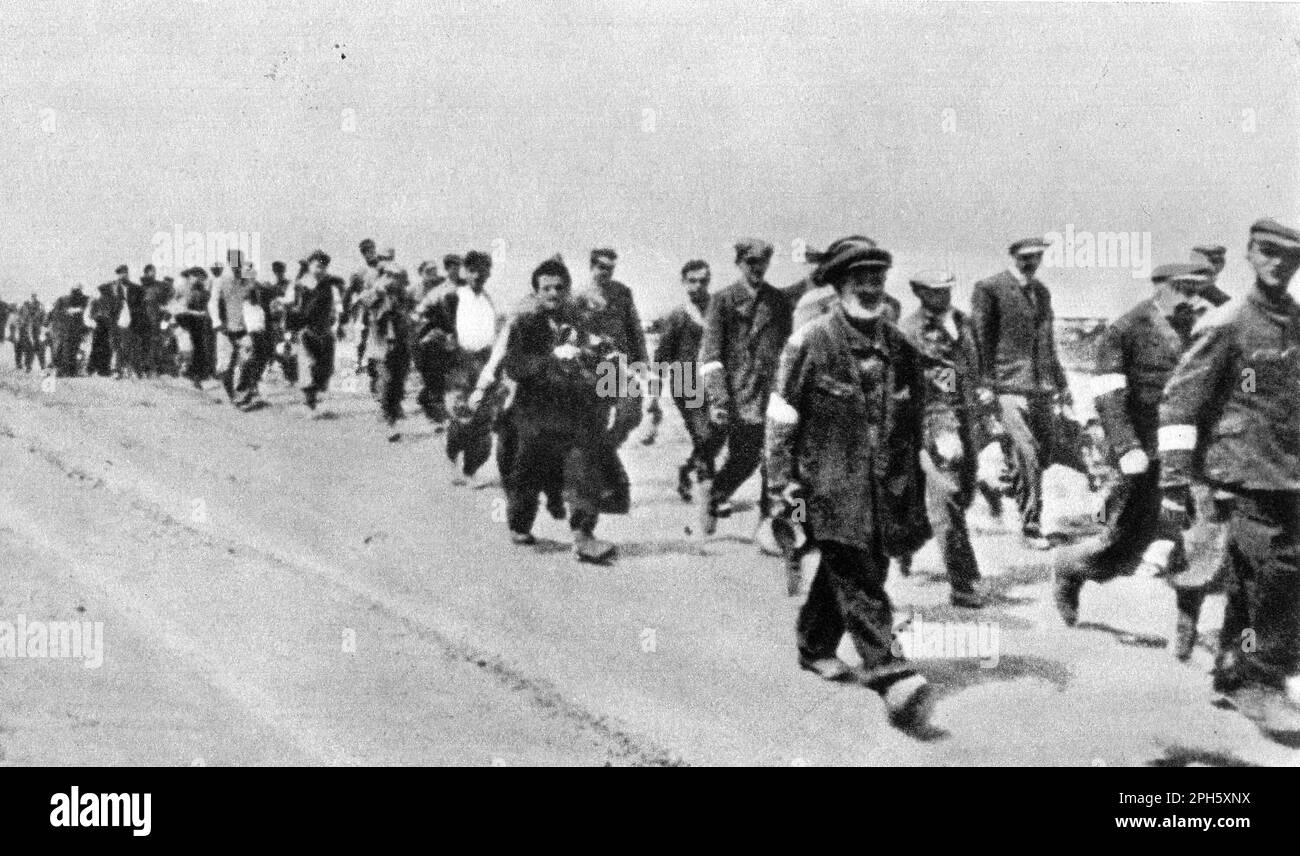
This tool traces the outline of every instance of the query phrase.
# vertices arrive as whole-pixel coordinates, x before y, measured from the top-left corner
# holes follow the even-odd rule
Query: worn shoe
[[[548,495],[546,499],[546,510],[554,520],[564,520],[567,513],[566,505],[562,497],[558,495]]]
[[[928,724],[937,700],[937,693],[934,687],[922,676],[914,674],[899,679],[889,684],[882,694],[889,712],[890,720],[894,726],[905,730],[921,728]]]
[[[910,555],[897,557],[897,567],[900,574],[905,577],[910,577],[912,570],[912,565],[913,557]]]
[[[800,654],[798,662],[801,669],[812,672],[824,680],[840,682],[847,680],[854,675],[853,669],[847,664],[837,657],[830,657],[810,659]]]
[[[523,532],[511,531],[511,540],[513,544],[524,546],[534,545],[537,539],[529,532]]]
[[[304,404],[311,410],[315,410],[318,403],[318,393],[313,389],[304,390]]]
[[[1074,627],[1078,621],[1079,597],[1084,581],[1077,577],[1062,574],[1058,572],[1053,578],[1053,593],[1054,603],[1066,627]]]
[[[1264,735],[1275,741],[1294,747],[1300,742],[1300,709],[1290,702],[1281,690],[1249,682],[1224,696],[1231,706],[1255,724]]]
[[[576,533],[573,548],[575,556],[580,562],[603,564],[609,562],[614,556],[616,552],[616,546],[610,542],[582,533]]]
[[[950,594],[950,603],[954,606],[970,609],[980,609],[986,606],[988,601],[986,597],[978,592],[965,590],[953,590]]]

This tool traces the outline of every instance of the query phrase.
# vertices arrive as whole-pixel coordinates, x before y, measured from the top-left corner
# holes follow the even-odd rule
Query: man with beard
[[[1300,307],[1287,290],[1300,264],[1300,231],[1264,218],[1250,228],[1247,259],[1255,271],[1255,283],[1247,295],[1208,313],[1194,329],[1191,344],[1168,380],[1159,409],[1158,441],[1162,498],[1160,547],[1176,555],[1194,512],[1192,482],[1198,480],[1234,495],[1228,527],[1228,593],[1213,686],[1268,736],[1293,746],[1300,737],[1300,625]]]
[[[730,514],[730,496],[759,468],[762,482],[759,504],[762,515],[767,517],[768,505],[765,469],[762,465],[764,436],[764,412],[782,348],[791,331],[792,315],[788,298],[764,279],[774,250],[771,244],[756,238],[737,242],[735,261],[742,278],[710,298],[699,359],[699,373],[706,390],[711,429],[726,438],[726,459],[701,499],[700,514],[702,535],[714,534],[718,518]]]
[[[82,284],[77,282],[68,294],[56,299],[51,311],[50,322],[54,339],[53,363],[58,377],[74,377],[77,373],[77,358],[81,343],[86,330],[86,316],[89,303]]]
[[[709,301],[710,268],[706,261],[689,260],[681,269],[681,278],[686,291],[686,299],[665,317],[652,360],[662,372],[667,365],[669,376],[661,379],[669,383],[674,402],[683,420],[692,444],[691,455],[678,469],[677,492],[684,502],[692,501],[691,474],[701,483],[712,483],[715,459],[724,436],[711,431],[705,397],[698,376],[698,359]],[[657,393],[652,380],[650,393]]]
[[[309,409],[315,409],[321,394],[327,390],[334,366],[334,303],[337,290],[342,288],[342,280],[327,273],[331,258],[321,250],[316,250],[307,258],[307,274],[300,279],[296,303],[286,311],[286,328],[292,332],[298,332],[308,363],[308,383],[303,389],[305,402]]]
[[[798,329],[813,320],[829,312],[838,301],[838,295],[832,286],[818,280],[818,268],[814,269],[808,276],[786,289],[786,293],[791,297],[793,305],[793,329]],[[861,235],[853,235],[835,240],[824,253],[809,252],[808,260],[815,261],[831,257],[850,243],[875,247],[875,241]],[[884,318],[893,323],[898,324],[901,313],[901,305],[897,299],[887,293],[882,296]]]
[[[475,250],[466,253],[464,266],[465,286],[445,292],[430,314],[429,334],[425,337],[429,346],[440,349],[446,358],[446,386],[445,405],[450,417],[446,435],[446,456],[455,464],[460,457],[459,473],[454,478],[455,484],[467,484],[474,480],[479,469],[490,457],[492,442],[491,434],[492,414],[489,408],[470,407],[469,400],[487,363],[503,321],[485,287],[491,275],[492,261],[489,254]]]
[[[1161,264],[1151,274],[1155,292],[1107,327],[1097,350],[1097,373],[1093,380],[1096,409],[1121,478],[1104,502],[1105,532],[1061,552],[1055,564],[1054,599],[1065,625],[1074,626],[1078,617],[1080,592],[1087,581],[1102,582],[1134,572],[1156,533],[1160,510],[1159,469],[1156,453],[1159,402],[1165,385],[1189,343],[1195,320],[1211,306],[1206,297],[1212,271],[1206,264]],[[1175,651],[1180,660],[1189,657],[1196,636],[1180,621]]]
[[[19,308],[14,341],[17,366],[30,374],[33,360],[37,360],[42,371],[45,367],[45,359],[43,343],[43,332],[46,322],[46,310],[35,293]]]
[[[99,293],[91,302],[88,314],[92,324],[92,334],[91,346],[86,368],[87,374],[107,377],[112,374],[113,346],[113,338],[117,330],[117,323],[123,308],[123,304],[117,293],[114,282],[102,283],[98,288]]]
[[[644,366],[647,356],[644,334],[631,290],[613,277],[617,261],[617,253],[611,248],[592,249],[590,256],[591,284],[575,296],[585,315],[584,325],[595,335],[602,337],[611,344],[613,351],[625,356],[625,365],[636,364]],[[611,439],[616,447],[620,446],[640,422],[642,406],[640,393],[642,377],[629,377],[627,394],[616,397],[612,407]]]
[[[1067,379],[1057,353],[1050,291],[1036,277],[1047,243],[1033,237],[1015,242],[1008,247],[1012,262],[1008,269],[975,284],[972,300],[972,315],[981,361],[981,402],[997,402],[1001,424],[1007,433],[1003,455],[1013,463],[1024,545],[1034,550],[1048,550],[1053,545],[1041,532],[1043,474],[1053,455],[1055,405],[1068,406],[1072,404]]]
[[[822,263],[820,279],[835,286],[840,298],[830,312],[795,332],[784,349],[766,413],[769,486],[778,518],[803,525],[822,558],[796,626],[799,666],[831,682],[856,679],[883,697],[894,725],[908,730],[925,725],[933,704],[933,691],[925,679],[910,668],[893,642],[892,606],[885,588],[890,554],[911,553],[931,536],[925,508],[925,478],[920,468],[924,387],[921,355],[883,314],[884,283],[893,258],[882,249],[851,242]],[[835,655],[843,634],[848,634],[863,661],[855,671]]]
[[[609,358],[595,338],[581,328],[581,316],[570,299],[571,277],[563,261],[556,257],[539,264],[531,276],[535,300],[511,320],[501,369],[517,385],[510,413],[515,433],[515,459],[506,479],[507,521],[515,544],[536,543],[531,532],[542,490],[562,480],[576,559],[603,564],[613,557],[616,546],[593,536],[600,513],[626,513],[630,502],[628,479],[606,432],[607,406],[596,393],[596,371],[600,360]]]

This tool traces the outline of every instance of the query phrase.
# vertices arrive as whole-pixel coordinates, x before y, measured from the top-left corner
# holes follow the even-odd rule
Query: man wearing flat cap
[[[976,434],[980,430],[979,363],[973,327],[968,316],[951,305],[951,292],[956,278],[944,270],[920,273],[910,280],[921,307],[900,321],[900,330],[928,360],[925,370],[924,446],[920,460],[926,475],[926,492],[929,515],[949,578],[951,603],[961,608],[981,608],[986,601],[975,585],[981,579],[965,518],[975,493],[979,445]]]
[[[1212,270],[1204,296],[1215,306],[1221,306],[1229,300],[1230,296],[1217,285],[1217,278],[1226,265],[1226,249],[1223,245],[1207,244],[1194,246],[1189,260],[1193,263],[1204,263],[1209,265]]]
[[[784,348],[768,404],[766,458],[775,517],[803,524],[807,537],[820,553],[820,564],[796,623],[799,666],[829,681],[857,680],[883,696],[893,724],[910,729],[926,723],[933,700],[931,687],[909,666],[893,643],[892,606],[885,589],[890,555],[909,555],[931,536],[925,505],[925,477],[920,467],[925,392],[922,355],[895,326],[884,319],[882,296],[891,256],[883,250],[859,244],[847,246],[823,262],[818,276],[838,289],[840,300],[829,313],[794,332]],[[863,662],[853,669],[835,655],[846,632]]]
[[[981,367],[981,399],[996,400],[1001,421],[1008,435],[1003,450],[1013,467],[1024,543],[1033,549],[1048,550],[1052,544],[1041,535],[1042,475],[1052,457],[1054,406],[1071,404],[1067,380],[1057,353],[1050,291],[1035,277],[1047,245],[1042,239],[1030,238],[1014,242],[1009,248],[1012,263],[1007,270],[975,283],[972,299],[972,317],[979,348]]]
[[[1105,436],[1111,462],[1119,470],[1119,479],[1103,502],[1105,529],[1101,534],[1062,551],[1056,558],[1054,600],[1065,624],[1072,627],[1077,621],[1080,593],[1087,581],[1102,582],[1134,572],[1156,533],[1160,507],[1159,466],[1155,453],[1159,403],[1164,387],[1178,361],[1189,345],[1193,323],[1212,306],[1206,297],[1212,271],[1208,264],[1183,263],[1159,265],[1151,273],[1154,292],[1108,326],[1097,347],[1097,371],[1092,381],[1095,405]],[[1180,620],[1174,653],[1181,659],[1189,658],[1195,639],[1195,623],[1190,629]]]
[[[1255,271],[1255,282],[1246,296],[1211,311],[1194,329],[1191,346],[1170,377],[1159,408],[1158,441],[1162,497],[1161,541],[1178,553],[1188,522],[1196,511],[1191,490],[1194,479],[1235,495],[1228,526],[1228,595],[1213,685],[1269,736],[1290,743],[1300,738],[1300,591],[1300,307],[1287,289],[1300,264],[1300,231],[1265,218],[1250,228],[1247,259]]]
[[[717,518],[729,512],[729,498],[760,467],[763,488],[760,497],[760,510],[765,516],[768,509],[765,469],[761,468],[764,432],[764,413],[782,348],[791,331],[791,308],[788,298],[764,279],[773,253],[772,245],[760,239],[746,239],[735,244],[735,261],[742,278],[710,298],[699,359],[699,373],[706,390],[711,426],[726,437],[726,459],[701,498],[701,533],[708,536],[715,531]]]

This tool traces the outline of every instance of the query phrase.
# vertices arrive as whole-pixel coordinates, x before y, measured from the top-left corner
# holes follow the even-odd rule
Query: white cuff
[[[775,392],[770,395],[766,413],[767,418],[774,422],[782,424],[797,424],[799,417],[798,411],[781,396]]]
[[[706,363],[699,367],[699,374],[703,375],[722,370],[724,365],[719,361],[715,361],[713,362]]]
[[[1141,561],[1166,570],[1175,545],[1173,541],[1163,539],[1154,541],[1146,548]]]
[[[1127,388],[1127,376],[1121,373],[1112,373],[1095,376],[1091,382],[1093,398],[1098,398],[1108,393]]]
[[[1165,425],[1158,428],[1158,447],[1160,451],[1171,451],[1194,450],[1197,442],[1197,430],[1195,426],[1189,425]]]

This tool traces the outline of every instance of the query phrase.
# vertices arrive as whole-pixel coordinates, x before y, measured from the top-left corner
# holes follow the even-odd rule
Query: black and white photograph
[[[0,766],[33,768],[352,767],[1292,767],[1300,765],[1300,304],[1300,3],[567,0],[13,0],[0,20]],[[51,800],[49,826],[148,825],[146,803],[112,812],[73,777]],[[1162,786],[1164,821],[1249,827],[1249,804],[1213,820]],[[1099,823],[1152,809],[1139,783]]]

